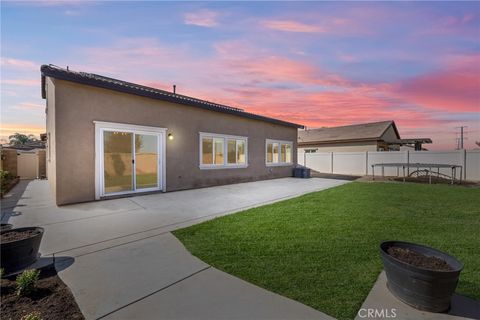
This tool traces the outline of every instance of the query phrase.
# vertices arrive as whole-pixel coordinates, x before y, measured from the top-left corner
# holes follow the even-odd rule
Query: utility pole
[[[464,147],[464,142],[463,144],[464,138],[464,129],[463,131],[464,127],[462,125],[460,128],[461,131],[460,136],[460,149],[463,149]]]
[[[458,139],[457,137],[457,149],[464,149],[464,140],[466,140],[466,138],[464,138],[464,128],[467,128],[467,126],[459,126],[461,127],[456,127],[456,129],[460,129],[460,134]]]

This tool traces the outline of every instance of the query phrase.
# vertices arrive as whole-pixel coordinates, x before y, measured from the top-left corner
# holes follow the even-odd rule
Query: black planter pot
[[[0,264],[7,274],[27,267],[36,261],[38,257],[38,251],[44,231],[44,229],[39,227],[28,227],[24,228],[17,228],[0,232],[3,234],[14,231],[20,231],[35,230],[39,232],[32,237],[16,241],[6,242],[0,244],[1,256]]]
[[[396,241],[383,242],[380,246],[380,250],[387,278],[387,284],[391,293],[400,300],[413,307],[420,310],[432,312],[442,312],[449,309],[452,295],[456,288],[460,273],[463,268],[463,264],[454,257],[435,249],[425,246],[406,242]],[[388,254],[389,247],[398,247],[413,250],[427,256],[434,256],[444,260],[451,266],[452,271],[439,271],[420,268],[406,263],[395,258]]]
[[[1,223],[1,227],[0,231],[4,231],[12,229],[13,225],[11,224],[5,223]]]

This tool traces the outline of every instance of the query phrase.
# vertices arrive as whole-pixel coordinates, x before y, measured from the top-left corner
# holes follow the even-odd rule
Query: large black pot
[[[0,231],[4,231],[12,229],[13,225],[11,224],[5,223],[1,223],[0,229],[1,227]]]
[[[16,241],[6,242],[0,244],[1,256],[0,264],[7,274],[27,267],[37,260],[40,243],[45,229],[38,227],[27,227],[25,228],[17,228],[1,232],[1,234],[16,231],[36,230],[39,232],[32,237]]]
[[[426,246],[400,241],[383,242],[380,246],[380,250],[387,278],[387,284],[389,289],[392,294],[405,303],[417,309],[432,312],[442,312],[448,310],[452,295],[456,288],[460,273],[463,268],[463,264],[454,257],[435,249]],[[434,256],[444,260],[451,266],[452,271],[439,271],[420,268],[406,263],[395,258],[388,254],[388,249],[393,246],[413,250],[418,252],[427,256]]]

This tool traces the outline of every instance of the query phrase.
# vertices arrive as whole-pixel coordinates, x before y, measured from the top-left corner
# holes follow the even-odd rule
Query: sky
[[[429,137],[434,143],[425,147],[431,150],[454,150],[460,126],[467,126],[465,145],[467,149],[475,148],[475,141],[480,141],[480,2],[162,2],[121,2],[53,1],[15,2],[1,1],[1,140],[16,132],[38,135],[45,131],[45,100],[41,100],[40,69],[41,64],[52,64],[78,71],[90,72],[168,90],[176,83],[178,93],[242,108],[248,111],[306,125],[308,129],[387,120],[395,120],[402,138]]]

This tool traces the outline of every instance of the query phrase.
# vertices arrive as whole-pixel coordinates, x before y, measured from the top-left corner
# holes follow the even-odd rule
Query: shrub
[[[23,316],[21,319],[22,320],[42,320],[41,314],[38,312],[32,312],[28,314]]]
[[[7,179],[11,178],[11,175],[9,171],[1,170],[0,171],[0,179]]]
[[[6,189],[10,182],[14,177],[8,171],[0,170],[0,191],[6,191]]]
[[[16,278],[16,282],[17,290],[16,292],[18,296],[22,296],[27,295],[34,291],[36,288],[36,284],[39,278],[40,271],[38,270],[26,270]]]

